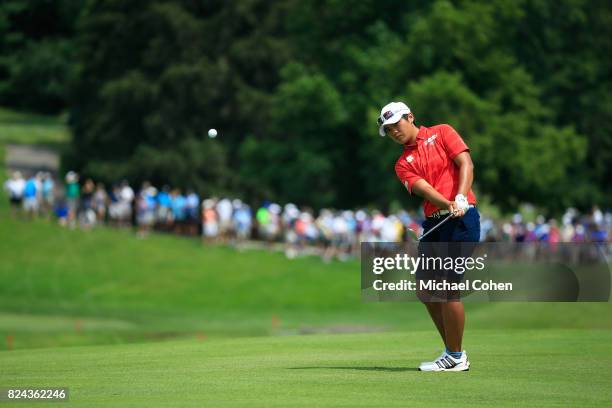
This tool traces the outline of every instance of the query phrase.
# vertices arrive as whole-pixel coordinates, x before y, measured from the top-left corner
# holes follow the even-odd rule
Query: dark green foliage
[[[67,0],[39,0],[35,1],[17,0],[7,0],[0,3],[0,104],[17,108],[47,113],[56,113],[66,108],[69,88],[76,78],[77,72],[77,63],[74,50],[74,24],[80,11],[78,2]]]
[[[605,0],[435,1],[431,2],[331,0],[149,1],[29,2],[14,0],[0,6],[0,97],[3,104],[51,112],[69,105],[74,139],[65,164],[108,182],[123,177],[192,186],[208,191],[225,191],[255,201],[267,198],[314,206],[348,207],[373,204],[381,207],[415,205],[395,177],[392,167],[402,148],[377,136],[375,120],[381,106],[391,100],[404,100],[411,106],[420,125],[449,123],[459,131],[471,147],[476,168],[476,190],[507,211],[525,200],[554,211],[569,205],[584,207],[611,204],[612,95],[612,11]],[[218,128],[220,136],[215,141],[203,140],[209,127]]]

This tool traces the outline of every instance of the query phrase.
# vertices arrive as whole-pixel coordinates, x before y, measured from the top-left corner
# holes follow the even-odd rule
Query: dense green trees
[[[569,205],[611,204],[612,106],[611,92],[612,12],[605,0],[434,1],[250,0],[222,1],[91,1],[75,9],[73,2],[29,2],[13,0],[0,6],[0,102],[46,112],[68,107],[75,137],[65,163],[95,177],[111,181],[122,177],[198,188],[204,194],[228,192],[253,200],[268,198],[316,206],[414,205],[392,172],[400,147],[377,136],[375,120],[381,105],[391,100],[405,100],[412,108],[419,124],[451,123],[464,137],[473,150],[478,192],[508,211],[525,200],[553,210]],[[51,12],[57,21],[43,29],[33,23]],[[208,128],[217,127],[221,136],[214,140],[204,137]]]
[[[80,10],[78,2],[67,0],[39,0],[35,1],[17,0],[0,1],[0,104],[17,108],[47,113],[56,113],[66,108],[69,95],[69,87],[77,78],[74,42],[75,26]]]

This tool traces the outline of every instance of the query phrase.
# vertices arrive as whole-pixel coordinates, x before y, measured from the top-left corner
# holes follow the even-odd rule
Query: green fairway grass
[[[27,350],[1,353],[0,384],[13,387],[69,387],[71,405],[82,407],[111,406],[134,407],[210,406],[237,407],[324,407],[489,406],[609,406],[612,402],[612,378],[611,331],[583,330],[478,330],[468,333],[469,351],[472,369],[463,373],[422,373],[414,369],[424,357],[435,358],[440,350],[434,331],[421,332],[273,337],[204,341],[175,341],[162,343]]]

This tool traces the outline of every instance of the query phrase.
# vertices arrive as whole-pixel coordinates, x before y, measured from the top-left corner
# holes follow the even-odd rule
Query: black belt
[[[440,210],[432,214],[428,217],[426,218],[432,218],[437,219],[441,218],[446,215],[450,213],[450,211],[448,210]],[[468,208],[468,210],[472,208],[475,208],[475,205],[469,205]]]

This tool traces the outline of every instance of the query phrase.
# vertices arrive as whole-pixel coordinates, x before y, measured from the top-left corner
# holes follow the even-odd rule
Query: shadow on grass
[[[292,367],[287,369],[297,370],[316,369],[326,369],[347,370],[370,371],[378,371],[395,372],[418,371],[418,369],[414,367],[379,367],[375,366],[371,367],[346,366],[337,366],[335,367]]]

